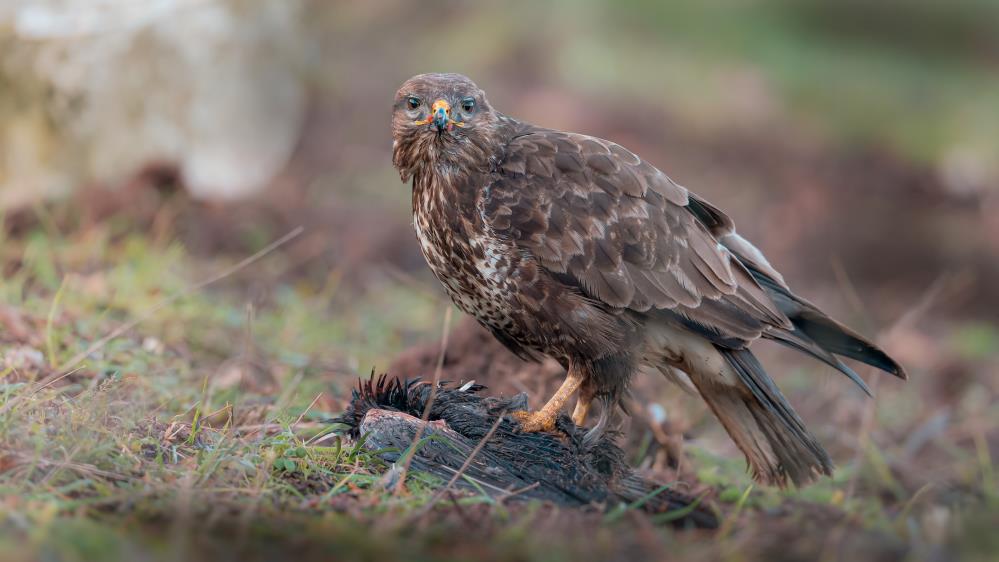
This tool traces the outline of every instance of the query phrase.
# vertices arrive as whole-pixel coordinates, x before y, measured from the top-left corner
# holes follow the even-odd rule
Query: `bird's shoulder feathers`
[[[720,343],[738,347],[758,337],[768,326],[787,327],[789,322],[745,268],[715,236],[732,230],[729,218],[667,177],[663,172],[616,143],[588,136],[525,126],[507,143],[479,200],[478,209],[484,224],[494,235],[515,241],[517,248],[533,257],[555,278],[609,307],[668,315]]]

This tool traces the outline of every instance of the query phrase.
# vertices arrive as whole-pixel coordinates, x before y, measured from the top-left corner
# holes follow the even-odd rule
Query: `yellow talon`
[[[533,413],[524,411],[515,412],[513,416],[520,421],[523,431],[528,432],[553,431],[555,427],[555,422],[564,404],[581,385],[584,379],[577,369],[570,367],[565,380],[549,401],[538,411]]]
[[[520,422],[522,431],[526,433],[549,432],[554,431],[557,414],[551,415],[543,411],[532,412],[524,411],[512,412],[512,416]]]

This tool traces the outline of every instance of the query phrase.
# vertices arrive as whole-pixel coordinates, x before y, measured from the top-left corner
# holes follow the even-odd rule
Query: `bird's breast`
[[[494,329],[509,329],[512,325],[513,300],[516,290],[513,281],[517,266],[515,262],[517,255],[511,243],[492,236],[482,226],[475,208],[464,209],[453,201],[442,195],[443,191],[432,184],[414,196],[414,227],[424,256],[430,268],[458,307]]]

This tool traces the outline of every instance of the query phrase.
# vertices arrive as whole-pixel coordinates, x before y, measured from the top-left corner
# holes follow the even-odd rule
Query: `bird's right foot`
[[[520,422],[521,430],[526,433],[549,432],[556,431],[555,422],[557,418],[557,412],[553,415],[543,410],[534,412],[522,411],[513,412],[511,415]]]

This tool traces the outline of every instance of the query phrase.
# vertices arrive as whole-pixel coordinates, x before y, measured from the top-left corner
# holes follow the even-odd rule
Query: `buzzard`
[[[395,96],[392,121],[393,161],[403,182],[412,181],[413,223],[426,261],[458,308],[473,316],[516,354],[532,360],[544,355],[557,359],[568,372],[562,386],[538,412],[517,412],[523,431],[549,431],[570,396],[579,393],[571,419],[582,426],[594,399],[602,407],[593,434],[603,432],[636,371],[658,371],[685,387],[693,386],[743,452],[756,479],[764,483],[802,485],[833,469],[828,454],[811,434],[749,348],[761,338],[787,345],[836,368],[869,393],[863,380],[837,356],[852,358],[904,379],[904,369],[870,341],[836,321],[793,292],[760,250],[736,232],[732,220],[719,209],[673,181],[664,173],[617,143],[589,136],[543,128],[508,117],[493,108],[480,88],[464,75],[423,73],[405,82]]]

